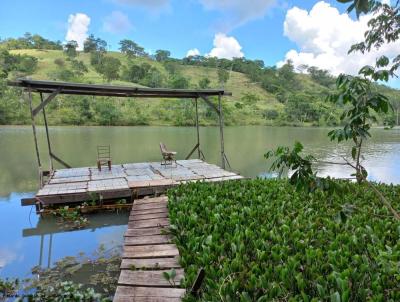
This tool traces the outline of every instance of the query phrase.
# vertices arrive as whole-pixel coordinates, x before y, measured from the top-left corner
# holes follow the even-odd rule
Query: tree
[[[131,40],[126,39],[119,41],[120,47],[120,51],[125,54],[130,58],[136,56],[144,56],[148,54],[144,51],[144,48],[139,45],[135,42]]]
[[[184,77],[180,75],[174,75],[170,81],[170,87],[176,89],[184,89],[189,87],[189,81]]]
[[[72,40],[66,43],[64,47],[64,52],[69,58],[73,58],[77,56],[77,51],[78,43],[76,41]]]
[[[96,71],[97,71],[103,75],[104,79],[108,82],[119,78],[119,71],[121,64],[120,60],[116,58],[108,56],[104,56],[104,57],[99,65],[96,65]]]
[[[320,69],[316,67],[312,66],[307,68],[307,71],[310,75],[313,80],[323,86],[328,87],[333,84],[335,83],[334,78],[330,75],[329,71]]]
[[[95,38],[95,37],[92,33],[84,42],[84,49],[83,49],[85,53],[98,52],[106,52],[107,44],[107,42],[106,41],[99,38]]]
[[[355,9],[357,15],[370,13],[374,16],[368,21],[368,29],[364,35],[366,40],[352,46],[348,53],[359,51],[363,53],[371,51],[371,49],[380,49],[384,44],[396,42],[400,36],[400,1],[393,1],[396,3],[392,6],[389,4],[379,1],[369,0],[337,0],[342,3],[351,3],[347,10],[350,12]],[[384,73],[390,76],[395,76],[396,70],[400,68],[400,52],[390,60],[387,57],[383,56],[375,63],[379,73]]]
[[[199,80],[199,87],[202,89],[204,89],[208,88],[211,82],[209,79],[210,78],[203,78]]]
[[[157,50],[155,55],[156,61],[160,62],[165,61],[169,58],[171,54],[170,51],[166,50]]]
[[[229,72],[226,70],[222,68],[219,68],[217,74],[218,72],[218,79],[221,86],[224,87],[224,86],[228,80],[229,78]]]

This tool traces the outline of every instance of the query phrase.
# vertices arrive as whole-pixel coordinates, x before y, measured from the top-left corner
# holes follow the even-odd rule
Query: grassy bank
[[[227,182],[212,185],[200,183],[182,186],[170,192],[170,216],[186,275],[186,285],[190,287],[199,268],[204,266],[206,275],[200,300],[206,301],[400,301],[400,225],[380,203],[374,193],[366,187],[351,183],[342,182],[343,194],[335,195],[319,192],[311,194],[297,192],[284,180],[249,180],[238,182]],[[391,200],[394,207],[400,209],[400,186],[379,185],[380,190]]]

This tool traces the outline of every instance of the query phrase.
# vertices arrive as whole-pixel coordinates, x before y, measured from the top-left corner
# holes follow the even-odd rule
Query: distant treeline
[[[189,88],[209,88],[212,81],[206,76],[194,79],[189,78],[180,71],[180,66],[206,67],[216,70],[218,77],[218,86],[225,86],[230,77],[231,71],[241,73],[272,96],[282,105],[282,110],[271,108],[266,104],[261,114],[267,124],[294,124],[335,125],[339,122],[340,109],[326,101],[326,95],[335,88],[335,78],[328,71],[312,66],[303,65],[295,69],[291,61],[278,68],[274,66],[266,66],[262,60],[251,60],[244,58],[222,59],[204,56],[191,56],[180,59],[172,58],[170,51],[161,49],[156,51],[154,55],[149,55],[142,46],[131,40],[125,39],[120,41],[119,50],[127,58],[123,60],[107,51],[107,42],[91,34],[84,42],[83,51],[90,56],[90,61],[85,63],[79,59],[78,45],[76,41],[69,41],[63,44],[59,41],[51,41],[40,36],[27,33],[21,38],[0,40],[0,77],[4,79],[35,74],[38,63],[36,56],[13,54],[9,50],[21,49],[62,50],[65,55],[54,59],[57,69],[47,73],[47,78],[52,80],[88,82],[86,75],[89,71],[88,63],[106,81],[120,80],[150,87]],[[103,108],[97,111],[91,108],[86,98],[81,97],[72,103],[78,106],[71,109],[75,113],[65,114],[74,118],[65,118],[57,122],[69,124],[142,124],[153,123],[145,118],[149,113],[144,108],[138,119],[133,120],[124,118],[120,108],[116,108],[115,103],[105,99]],[[226,110],[226,119],[229,124],[247,124],[252,123],[251,115],[240,122],[238,117],[243,110],[251,114],[250,106],[258,112],[263,100],[251,91],[244,91],[240,100]],[[25,122],[20,115],[8,112],[11,108],[5,104],[4,96],[8,95],[8,102],[12,103],[12,97],[3,84],[0,92],[2,99],[0,106],[0,124]],[[389,120],[395,120],[398,124],[398,112],[400,107],[399,92],[377,85],[377,89],[388,91],[396,114],[378,117],[378,121],[383,124]],[[164,113],[159,113],[160,123],[185,124],[193,123],[191,119],[172,117],[166,117]],[[189,116],[187,107],[177,109],[180,116]],[[303,73],[307,74],[311,81],[304,81]],[[17,102],[14,107],[20,107]]]

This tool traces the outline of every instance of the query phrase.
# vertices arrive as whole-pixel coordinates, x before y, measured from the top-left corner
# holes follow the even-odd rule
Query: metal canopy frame
[[[39,170],[40,185],[42,186],[43,182],[43,175],[42,166],[36,132],[35,117],[42,111],[44,122],[51,170],[54,170],[53,159],[66,167],[71,169],[71,166],[54,154],[51,144],[45,108],[58,94],[77,95],[104,96],[121,97],[154,98],[167,98],[194,99],[196,116],[195,124],[197,132],[197,143],[185,159],[189,159],[197,149],[198,158],[204,159],[204,155],[200,147],[199,121],[198,110],[198,98],[202,99],[205,103],[217,113],[219,119],[220,139],[221,167],[225,170],[226,164],[230,165],[225,153],[224,146],[224,135],[223,130],[224,126],[222,101],[222,96],[231,96],[232,94],[222,89],[176,89],[154,88],[144,88],[138,87],[74,83],[68,82],[47,81],[33,80],[21,78],[15,81],[8,81],[8,86],[20,87],[24,89],[27,93],[31,116],[31,120],[36,153]],[[40,94],[40,103],[37,107],[33,108],[32,95],[33,91]],[[218,96],[218,106],[211,102],[209,97]],[[48,94],[45,99],[44,94]]]

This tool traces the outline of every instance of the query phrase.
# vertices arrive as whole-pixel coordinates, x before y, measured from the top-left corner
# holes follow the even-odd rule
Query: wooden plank
[[[140,297],[120,296],[115,296],[113,300],[113,302],[178,302],[182,301],[180,297],[165,297]]]
[[[130,237],[125,238],[124,245],[127,246],[143,245],[156,244],[161,244],[170,243],[172,238],[170,235],[153,235],[151,236]]]
[[[173,180],[171,179],[158,179],[157,180],[153,180],[133,181],[129,181],[128,184],[130,188],[140,188],[152,186],[154,187],[173,186],[178,184]]]
[[[37,201],[36,198],[22,198],[21,201],[21,206],[26,206],[35,205]]]
[[[174,244],[163,244],[159,245],[155,245],[135,246],[124,246],[123,258],[144,258],[165,257],[172,257],[179,256],[179,252],[177,248]]]
[[[131,211],[131,216],[134,213],[138,215],[156,214],[159,213],[168,213],[168,209],[165,207],[163,208],[159,208],[149,209],[139,210]]]
[[[130,221],[146,220],[150,219],[161,218],[166,218],[168,217],[168,213],[165,211],[163,212],[158,213],[142,214],[137,214],[136,212],[130,215],[129,220]]]
[[[118,282],[119,285],[139,286],[152,287],[177,287],[180,285],[180,281],[184,276],[184,269],[176,269],[176,276],[172,285],[163,275],[164,272],[170,272],[170,270],[141,271],[122,270]]]
[[[116,291],[115,296],[122,297],[130,297],[134,298],[143,297],[150,297],[155,298],[153,297],[166,298],[178,298],[183,297],[185,293],[185,289],[176,288],[172,288],[140,287],[122,286],[118,286]]]
[[[169,232],[168,227],[155,227],[153,228],[130,228],[126,231],[124,236],[127,237],[150,236],[153,235],[161,235]]]
[[[153,209],[158,208],[166,208],[167,204],[167,202],[163,201],[161,202],[156,202],[149,204],[133,205],[132,210],[136,211],[137,210]]]
[[[167,196],[159,196],[161,197],[146,198],[140,199],[136,199],[134,200],[134,204],[146,204],[155,202],[159,202],[164,201],[165,203],[168,199]]]
[[[167,218],[158,218],[154,219],[142,220],[133,221],[129,221],[128,224],[128,228],[144,228],[161,226],[165,226],[169,225],[169,219]]]
[[[180,268],[180,267],[177,256],[172,258],[159,258],[137,259],[122,259],[120,267],[122,269],[131,269],[131,270],[135,268],[138,269],[163,269]]]

